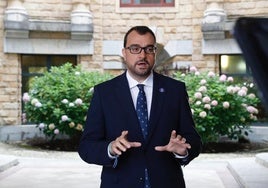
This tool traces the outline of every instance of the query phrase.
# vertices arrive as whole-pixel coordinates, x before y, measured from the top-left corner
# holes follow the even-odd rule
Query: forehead
[[[136,31],[132,31],[131,34],[130,32],[127,38],[127,46],[136,44],[141,46],[154,45],[155,43],[154,38],[148,31],[147,33],[142,35],[140,34]]]

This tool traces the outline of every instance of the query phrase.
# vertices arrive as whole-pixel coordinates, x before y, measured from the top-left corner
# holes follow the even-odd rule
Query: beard
[[[127,66],[127,68],[129,72],[132,76],[133,77],[137,80],[145,80],[151,73],[153,67],[148,61],[144,60],[139,60],[141,61],[137,61],[133,66]]]

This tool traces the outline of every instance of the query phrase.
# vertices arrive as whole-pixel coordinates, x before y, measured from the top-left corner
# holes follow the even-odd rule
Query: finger
[[[129,142],[126,138],[125,136],[124,138],[120,138],[119,141],[121,145],[127,149],[131,148],[133,144],[135,146],[136,145],[135,142]]]
[[[122,131],[121,135],[118,139],[118,140],[120,143],[121,144],[127,148],[130,148],[131,146],[128,141],[127,138],[128,131]]]
[[[120,155],[123,153],[121,152],[125,152],[127,149],[125,146],[118,141],[116,141],[112,148],[113,148],[113,151],[118,154]]]
[[[177,135],[176,139],[177,137],[177,140],[181,140],[183,137],[181,135]]]
[[[181,141],[182,143],[186,143],[186,139],[185,138],[181,138]]]
[[[130,148],[131,146],[130,142],[127,142],[129,141],[124,138],[120,138],[122,139],[119,139],[120,144],[126,148]]]
[[[166,151],[166,147],[164,146],[156,146],[155,149],[157,151]]]
[[[122,153],[120,149],[118,147],[118,143],[119,142],[116,141],[112,142],[111,149],[112,151],[110,152],[114,155],[121,155]]]
[[[176,137],[176,131],[174,129],[171,133],[171,139],[175,139]]]
[[[191,149],[191,145],[190,144],[186,144],[187,149]]]
[[[113,153],[116,155],[121,155],[122,153],[119,149],[115,148],[113,148]]]
[[[140,147],[141,145],[141,143],[139,142],[129,142],[130,146],[133,147]]]

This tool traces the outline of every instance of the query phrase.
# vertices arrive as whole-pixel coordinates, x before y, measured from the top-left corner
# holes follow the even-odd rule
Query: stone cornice
[[[5,53],[34,53],[32,54],[44,53],[45,50],[40,48],[39,46],[45,46],[39,42],[44,42],[52,46],[47,46],[47,52],[55,52],[54,50],[61,52],[60,48],[67,50],[62,53],[65,54],[85,54],[92,53],[92,46],[87,46],[93,42],[91,42],[93,37],[93,29],[92,16],[90,11],[85,10],[85,6],[79,6],[83,8],[83,9],[76,8],[71,12],[70,17],[70,21],[52,20],[36,20],[30,19],[30,17],[20,1],[10,1],[8,6],[5,11],[4,18],[4,29],[5,33],[4,38],[4,49]],[[52,38],[54,39],[32,38],[30,36],[30,32],[39,32],[43,33],[54,32],[69,33],[70,38],[66,39],[62,39]],[[73,48],[72,46],[78,47],[78,49]],[[81,44],[80,47],[76,44]]]

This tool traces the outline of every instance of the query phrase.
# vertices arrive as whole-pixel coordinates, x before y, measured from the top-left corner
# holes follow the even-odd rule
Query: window
[[[60,55],[22,55],[22,61],[21,65],[22,73],[22,94],[29,91],[29,87],[30,83],[34,77],[38,76],[42,76],[45,72],[49,71],[52,66],[60,66],[67,62],[71,63],[76,66],[76,56]]]
[[[242,56],[240,55],[221,55],[220,58],[220,73],[223,74],[234,76],[248,76],[250,75],[250,71],[245,62]]]
[[[174,7],[175,5],[174,1],[176,0],[120,0],[120,7]]]

